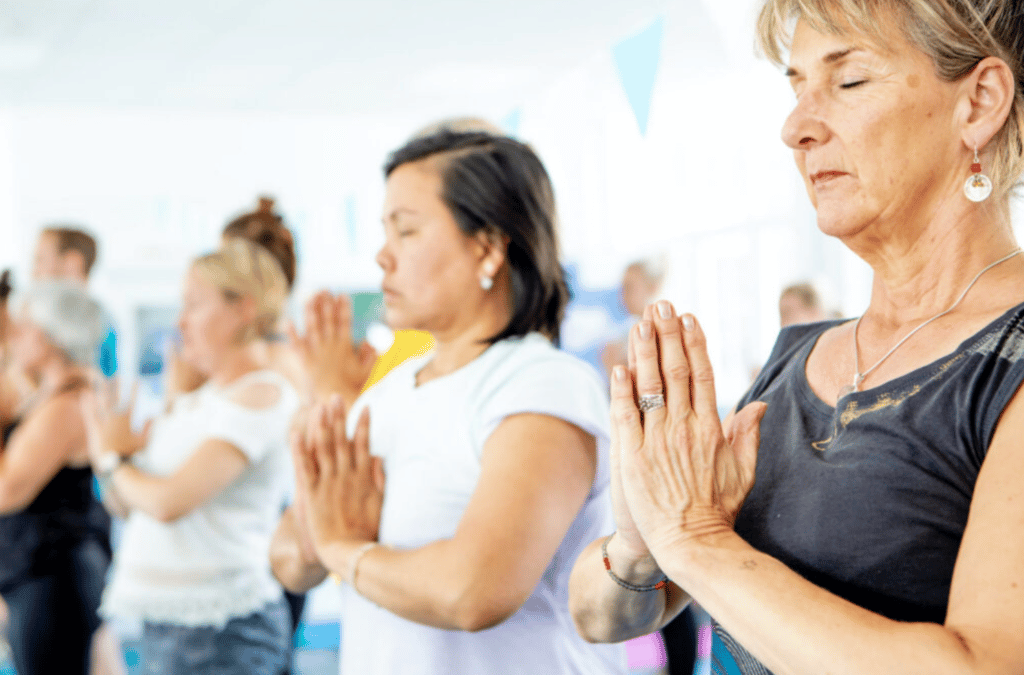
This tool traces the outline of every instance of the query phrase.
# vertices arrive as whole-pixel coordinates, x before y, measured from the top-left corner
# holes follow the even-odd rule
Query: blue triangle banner
[[[660,60],[664,29],[664,17],[658,17],[646,28],[639,33],[620,42],[612,48],[615,64],[628,100],[635,115],[641,135],[646,135],[653,92]]]
[[[519,131],[522,108],[516,108],[506,115],[501,124],[502,127],[510,137],[517,137]]]

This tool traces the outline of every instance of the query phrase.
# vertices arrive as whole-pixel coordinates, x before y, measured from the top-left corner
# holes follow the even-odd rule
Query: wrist
[[[658,563],[649,551],[640,552],[628,546],[622,537],[615,533],[607,541],[606,549],[612,572],[621,579],[635,585],[644,586],[655,584],[662,579],[665,575]]]
[[[109,481],[116,470],[123,466],[126,460],[120,453],[110,450],[105,450],[97,456],[94,466],[95,474],[100,481]]]
[[[730,564],[728,560],[737,556],[743,558],[741,564],[746,568],[750,568],[747,560],[756,550],[732,530],[692,536],[673,548],[659,551],[659,558],[667,574],[679,584],[687,588],[712,576],[724,566]]]
[[[317,547],[319,558],[324,566],[328,569],[341,581],[351,584],[353,579],[353,573],[358,574],[358,566],[366,552],[376,546],[377,542],[357,541],[347,541],[333,541]]]

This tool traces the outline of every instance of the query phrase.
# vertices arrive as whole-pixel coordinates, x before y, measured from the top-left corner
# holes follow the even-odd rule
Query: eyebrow
[[[849,47],[843,49],[837,50],[829,53],[822,57],[821,61],[826,64],[833,64],[839,62],[850,54],[857,51],[861,51],[861,49],[856,47]],[[799,75],[801,73],[792,67],[788,67],[784,74],[788,78],[792,78]]]
[[[417,215],[417,211],[407,207],[398,207],[392,211],[385,216],[382,220],[384,221],[395,220],[398,216],[403,214],[410,215]]]

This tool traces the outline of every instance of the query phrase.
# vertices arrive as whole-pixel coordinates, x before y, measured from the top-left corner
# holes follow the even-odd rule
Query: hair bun
[[[257,213],[272,215],[275,203],[274,199],[268,196],[262,195],[258,197],[257,208]]]

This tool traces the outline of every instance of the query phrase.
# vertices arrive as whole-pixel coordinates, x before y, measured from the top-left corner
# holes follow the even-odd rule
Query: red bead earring
[[[970,167],[972,174],[966,181],[964,185],[964,192],[966,197],[973,202],[981,202],[988,198],[992,191],[993,187],[990,178],[982,173],[982,169],[978,154],[977,146],[974,150],[974,162]]]

